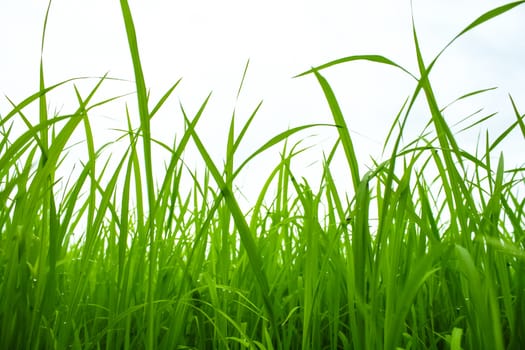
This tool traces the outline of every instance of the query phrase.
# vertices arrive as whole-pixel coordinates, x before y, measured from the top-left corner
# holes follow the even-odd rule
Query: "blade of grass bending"
[[[446,105],[441,109],[441,113],[442,112],[449,107],[455,103],[472,96],[497,89],[497,87],[490,87],[492,88],[487,88],[479,90],[474,91],[463,95],[455,99],[451,102]]]
[[[189,129],[192,137],[208,169],[221,190],[223,196],[229,208],[238,230],[242,243],[245,248],[253,271],[260,288],[266,308],[275,331],[277,332],[278,326],[275,319],[276,310],[271,300],[269,286],[267,278],[262,268],[262,260],[258,253],[253,235],[239,206],[232,193],[231,189],[227,187],[218,169],[198,136],[194,130]],[[186,124],[190,123],[185,115]]]
[[[392,61],[382,56],[372,55],[365,55],[363,56],[353,56],[338,60],[333,61],[320,67],[324,69],[330,66],[340,63],[363,59],[375,62],[394,66],[399,68],[417,80],[415,76],[402,67],[396,64]],[[385,187],[386,189],[384,199],[384,203],[387,204],[391,202],[389,202],[393,172],[395,165],[396,153],[401,139],[402,133],[400,132],[397,138],[392,152],[392,156],[390,159],[390,168],[393,169],[389,173]],[[408,116],[422,87],[422,81],[419,80],[413,96],[412,96],[401,125],[400,126],[400,130],[404,130],[404,126],[408,118]],[[383,232],[384,216],[389,210],[382,210],[382,217],[379,222],[378,231],[378,242],[381,242],[382,230]],[[298,75],[299,76],[305,75],[312,72],[319,74],[316,70],[316,68],[311,69],[311,70]],[[390,137],[396,123],[394,122],[388,134],[387,141]],[[406,100],[396,119],[397,122],[407,102]],[[383,152],[386,147],[387,142],[385,142]]]
[[[360,178],[357,158],[355,152],[352,140],[345,120],[334,93],[328,82],[318,71],[314,69],[314,73],[322,89],[331,111],[335,123],[338,127],[338,132],[348,164],[353,185],[355,192],[359,186]]]
[[[456,36],[449,44],[449,45],[457,39],[466,33],[478,26],[514,8],[515,7],[525,3],[525,0],[524,0],[506,4],[488,11],[479,17],[475,20]]]
[[[429,85],[428,77],[431,70],[437,60],[441,55],[453,42],[466,33],[480,25],[510,10],[519,5],[525,3],[525,0],[523,0],[501,6],[485,13],[479,17],[453,38],[434,58],[426,69],[423,62],[415,29],[414,19],[412,15],[412,23],[413,35],[421,78],[425,92],[431,111],[435,108],[438,108],[433,95],[433,92]],[[456,153],[458,148],[452,135],[444,123],[437,123],[441,124],[438,133],[443,132],[447,135],[448,139],[451,143],[452,148]],[[443,149],[449,149],[446,147],[442,144]],[[461,158],[458,159],[461,165]],[[435,124],[437,120],[433,118]],[[479,93],[477,91],[471,94]]]
[[[243,162],[236,170],[233,174],[233,179],[235,179],[242,169],[254,158],[261,153],[282,141],[288,138],[292,135],[302,130],[314,127],[323,126],[329,126],[333,127],[337,125],[329,124],[324,124],[312,124],[304,125],[287,130],[273,137],[268,141],[260,147],[248,157]]]
[[[451,131],[443,120],[441,113],[446,107],[439,111],[428,77],[432,68],[437,60],[450,45],[461,36],[478,26],[506,12],[519,5],[525,3],[525,1],[519,1],[504,5],[489,11],[479,17],[453,38],[434,58],[426,69],[422,59],[416,32],[413,15],[412,18],[412,25],[414,41],[421,75],[420,83],[424,90],[427,97],[427,102],[432,114],[432,119],[434,123],[442,149],[447,151],[449,141],[453,152],[458,156],[459,150]],[[454,173],[459,176],[455,167],[448,168],[452,163],[449,152],[444,152],[445,162],[449,171],[449,175],[452,175],[455,179]],[[485,89],[462,96],[459,99],[473,95],[491,89]],[[462,168],[463,166],[461,157],[457,156],[457,160]],[[460,181],[459,185],[464,191],[465,189]],[[456,204],[460,202],[457,198]],[[472,207],[473,203],[468,203]]]
[[[463,30],[453,38],[450,42],[446,44],[443,48],[435,57],[432,61],[427,68],[429,73],[434,65],[438,58],[443,54],[446,49],[450,46],[458,39],[465,34],[471,30],[488,21],[512,9],[517,6],[522,5],[525,1],[525,0],[519,1],[500,6],[501,7],[496,8],[485,13],[479,17],[470,24]]]
[[[383,56],[379,55],[353,55],[355,56],[350,56],[343,58],[337,59],[322,65],[313,68],[309,70],[299,74],[293,77],[294,78],[300,77],[309,74],[314,73],[326,68],[343,63],[348,62],[361,60],[365,60],[373,62],[380,63],[393,66],[400,69],[409,75],[416,80],[418,79],[411,73],[403,67],[397,64],[391,60]]]

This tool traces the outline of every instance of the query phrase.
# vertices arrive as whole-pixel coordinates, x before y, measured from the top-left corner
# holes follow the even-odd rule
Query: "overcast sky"
[[[244,156],[273,135],[290,127],[308,123],[331,123],[330,114],[320,89],[313,76],[291,79],[296,74],[334,59],[357,54],[378,54],[388,57],[417,75],[411,29],[410,1],[406,0],[389,1],[283,0],[249,1],[245,0],[130,1],[136,27],[146,81],[155,102],[178,78],[183,78],[172,99],[155,122],[158,138],[169,138],[180,130],[179,100],[190,114],[194,114],[209,92],[213,91],[212,99],[198,130],[218,162],[224,152],[227,129],[245,62],[251,60],[245,87],[237,105],[239,124],[247,118],[260,100],[265,100],[240,157]],[[439,61],[431,78],[441,106],[468,92],[495,86],[499,89],[458,105],[446,115],[451,124],[482,107],[483,113],[500,112],[489,128],[495,135],[515,120],[508,97],[511,93],[522,113],[525,109],[525,6],[521,6],[473,31],[454,44]],[[49,85],[75,76],[101,76],[107,72],[112,77],[133,80],[133,74],[119,2],[104,0],[54,0],[51,8],[44,52],[46,81]],[[415,82],[405,74],[392,68],[363,62],[349,63],[323,71],[336,92],[354,139],[360,160],[368,164],[369,154],[381,160],[380,150],[389,126],[404,101],[412,92]],[[0,1],[0,114],[4,115],[11,109],[4,95],[18,102],[37,90],[42,28],[47,2],[40,0]],[[425,58],[427,62],[454,36],[484,12],[507,2],[503,1],[413,0],[414,17]],[[125,125],[125,108],[123,100],[107,108],[94,111],[92,117],[101,137],[113,137],[107,131],[111,128]],[[315,129],[304,134],[306,144],[317,144],[327,150],[337,137],[334,129]],[[69,87],[50,97],[50,106],[67,114],[75,104],[73,88]],[[107,83],[103,97],[133,91],[132,82]],[[409,133],[417,134],[428,119],[427,109],[421,108],[411,120]],[[517,146],[509,149],[508,157],[522,164],[523,139],[517,132],[512,140]],[[323,157],[318,148],[302,160],[304,166]],[[461,140],[472,147],[480,130]],[[86,93],[96,81],[80,83]]]

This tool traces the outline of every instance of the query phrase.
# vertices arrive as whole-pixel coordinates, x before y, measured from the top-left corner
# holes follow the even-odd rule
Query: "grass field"
[[[311,186],[309,180],[291,169],[296,156],[310,151],[287,140],[323,124],[298,126],[276,135],[245,160],[235,158],[258,108],[241,127],[231,119],[223,163],[214,162],[195,129],[206,113],[207,98],[196,115],[188,115],[182,105],[178,114],[185,122],[185,129],[178,131],[170,145],[157,140],[149,124],[179,84],[175,83],[158,102],[150,100],[142,69],[131,11],[126,0],[120,0],[136,80],[136,104],[125,111],[129,121],[119,140],[96,140],[89,114],[100,105],[115,103],[116,99],[93,102],[97,93],[108,77],[99,78],[89,94],[81,94],[71,79],[51,86],[45,84],[43,64],[40,70],[40,89],[0,118],[0,349],[499,349],[521,349],[525,343],[525,228],[524,165],[510,166],[496,149],[525,146],[525,116],[510,96],[514,121],[499,135],[484,133],[483,124],[492,114],[465,119],[464,129],[479,129],[481,135],[476,153],[468,153],[462,146],[446,120],[446,109],[438,103],[428,75],[443,51],[427,64],[421,55],[416,27],[412,33],[419,72],[410,72],[384,56],[370,55],[344,57],[298,75],[318,81],[339,137],[322,161],[320,186]],[[363,173],[341,108],[323,71],[331,66],[365,60],[399,69],[414,79],[414,93],[401,105],[384,143],[387,156]],[[280,146],[280,160],[266,173],[266,180],[248,211],[242,209],[234,186],[239,173],[261,153],[274,151]],[[79,107],[72,114],[56,115],[48,111],[47,95],[65,87],[75,90]],[[428,109],[428,126],[411,142],[402,138],[416,101],[424,101]],[[69,159],[72,134],[81,132],[84,136],[78,148],[88,156],[69,177],[57,176]],[[344,154],[352,192],[342,192],[330,169],[337,152]],[[525,2],[520,0],[485,13],[456,36],[444,50],[469,31]],[[188,145],[195,146],[207,167],[205,172],[187,168],[182,160]],[[122,157],[102,157],[118,143],[127,145]],[[504,144],[510,134],[520,134],[521,144]],[[168,162],[156,165],[154,153],[168,154]],[[458,101],[491,91],[486,89],[459,96]],[[25,130],[15,133],[12,128],[14,121],[24,123]],[[27,108],[36,104],[38,115],[26,115]],[[139,125],[131,123],[138,115]]]

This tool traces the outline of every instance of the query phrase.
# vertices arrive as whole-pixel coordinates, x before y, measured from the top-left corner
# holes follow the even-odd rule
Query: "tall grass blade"
[[[347,125],[334,93],[326,79],[319,73],[315,69],[314,73],[323,91],[331,111],[335,123],[338,127],[338,131],[342,146],[344,150],[347,162],[350,169],[350,173],[353,187],[357,192],[359,185],[360,179],[358,163],[353,144]]]

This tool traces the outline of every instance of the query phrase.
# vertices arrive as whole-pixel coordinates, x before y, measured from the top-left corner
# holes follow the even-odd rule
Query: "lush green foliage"
[[[481,151],[472,155],[459,146],[436,101],[428,74],[441,54],[427,65],[422,59],[415,27],[413,33],[419,72],[414,75],[383,56],[350,56],[302,73],[317,79],[332,113],[339,138],[324,163],[321,186],[316,189],[290,169],[296,155],[304,151],[286,143],[289,136],[318,125],[303,125],[275,136],[238,166],[234,158],[259,107],[238,133],[232,116],[223,170],[216,165],[195,130],[209,99],[192,118],[180,107],[186,125],[170,146],[155,139],[149,123],[177,87],[177,83],[156,103],[150,100],[142,70],[132,17],[126,0],[121,2],[134,69],[140,126],[134,128],[128,113],[128,127],[120,141],[127,141],[125,155],[116,162],[102,161],[101,154],[112,142],[96,150],[90,117],[93,97],[107,78],[101,78],[86,97],[76,90],[78,109],[70,115],[48,115],[46,95],[71,81],[46,87],[41,66],[40,90],[14,107],[0,122],[0,349],[24,349],[246,348],[263,349],[513,349],[525,343],[525,201],[518,188],[523,186],[523,168],[506,168],[503,153],[494,164],[494,150],[513,131],[525,136],[524,118],[511,99],[516,121],[491,141],[488,136]],[[398,113],[384,146],[391,155],[363,175],[337,97],[320,71],[331,66],[356,60],[367,60],[400,69],[414,78],[415,90]],[[284,143],[280,161],[271,172],[250,212],[244,214],[233,190],[236,177],[248,162],[278,143]],[[57,177],[73,132],[84,132],[87,159],[79,172],[67,181]],[[400,139],[417,98],[425,100],[431,114],[427,127],[416,140],[403,146]],[[343,148],[354,192],[347,195],[338,189],[330,171],[335,152]],[[181,159],[190,141],[195,144],[208,170],[202,177],[186,169]],[[524,2],[518,1],[486,13],[460,33],[453,41],[472,29]],[[163,168],[152,162],[153,149],[161,149],[171,156]],[[23,110],[32,103],[39,104],[39,122],[33,125]],[[13,138],[10,126],[15,117],[25,122],[26,130]],[[84,232],[80,240],[72,234],[80,228]],[[184,181],[193,183],[189,191],[180,185]],[[479,127],[479,119],[468,127]],[[370,219],[372,211],[378,222]]]

